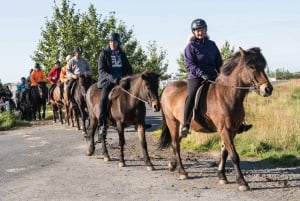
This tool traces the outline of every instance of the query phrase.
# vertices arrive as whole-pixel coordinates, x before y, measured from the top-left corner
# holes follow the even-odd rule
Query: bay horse
[[[54,88],[51,90],[49,90],[49,94],[50,102],[53,114],[53,122],[56,123],[56,119],[58,118],[60,123],[63,124],[63,112],[62,112],[64,105],[62,101],[60,99],[60,84],[58,84],[52,87]]]
[[[45,119],[46,103],[46,101],[48,97],[48,89],[46,85],[46,82],[39,82],[37,86],[31,88],[32,106],[32,110],[33,120],[36,120],[36,114],[38,115],[38,119],[40,120]],[[42,115],[41,113],[42,111]]]
[[[160,75],[152,72],[146,72],[130,76],[121,79],[120,84],[114,87],[109,96],[111,103],[108,118],[109,125],[115,126],[117,130],[119,138],[120,153],[119,160],[119,166],[121,167],[125,166],[124,153],[125,138],[123,129],[131,125],[135,125],[137,129],[139,138],[143,152],[144,161],[148,170],[153,170],[154,168],[151,162],[148,154],[147,145],[145,134],[145,122],[146,108],[145,104],[147,103],[151,106],[153,111],[157,112],[160,111],[160,105],[158,93]],[[98,119],[100,115],[100,109],[99,107],[101,95],[101,89],[97,88],[97,83],[95,83],[88,90],[86,98],[90,121],[90,126],[87,138],[88,146],[86,154],[89,156],[93,155],[95,150],[94,136],[98,125]],[[106,145],[106,135],[101,135],[102,147],[102,152],[106,161],[110,160],[109,154]]]
[[[86,135],[87,133],[87,129],[86,125],[87,115],[86,95],[88,90],[91,85],[95,82],[90,75],[79,75],[79,76],[74,87],[71,99],[71,103],[73,103],[69,109],[69,111],[71,115],[72,111],[75,116],[77,123],[78,127],[79,125],[79,114],[81,117],[83,134]],[[80,127],[77,128],[80,129]]]
[[[228,183],[225,173],[225,165],[228,155],[232,162],[236,172],[236,180],[238,185],[238,189],[242,191],[249,189],[248,183],[245,180],[240,168],[240,159],[234,144],[234,138],[237,133],[238,129],[244,121],[245,113],[243,103],[250,88],[263,97],[271,96],[273,88],[265,73],[266,61],[259,48],[255,47],[246,51],[241,48],[225,62],[215,82],[211,81],[212,83],[208,86],[207,93],[202,102],[198,111],[193,115],[202,119],[201,123],[193,118],[190,125],[190,129],[199,132],[203,132],[207,133],[216,132],[220,135],[222,144],[221,149],[221,155],[217,173],[220,185]],[[185,179],[188,175],[183,166],[180,154],[180,143],[181,139],[180,130],[184,122],[184,107],[187,96],[187,85],[186,81],[174,81],[166,86],[162,94],[161,99],[162,114],[164,122],[160,139],[160,148],[164,148],[171,145],[174,153],[174,157],[169,164],[169,170],[174,171],[177,166],[180,179]]]

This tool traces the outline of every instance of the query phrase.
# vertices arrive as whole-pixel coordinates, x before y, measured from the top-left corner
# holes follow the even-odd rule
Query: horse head
[[[78,78],[78,82],[80,89],[81,93],[85,98],[86,94],[86,93],[89,87],[93,84],[93,80],[91,76],[89,75],[80,75]]]
[[[162,75],[155,73],[149,72],[145,72],[141,74],[141,79],[143,80],[141,88],[143,88],[143,93],[148,102],[151,106],[153,111],[157,112],[160,111],[160,102],[158,94],[159,84],[159,77]]]
[[[238,52],[231,56],[221,68],[221,74],[227,76],[236,71],[236,77],[238,78],[236,82],[239,86],[236,87],[253,87],[255,92],[264,97],[272,95],[273,88],[265,72],[265,70],[267,63],[264,57],[261,52],[260,48],[256,47],[251,48],[247,50],[245,50],[240,47]]]

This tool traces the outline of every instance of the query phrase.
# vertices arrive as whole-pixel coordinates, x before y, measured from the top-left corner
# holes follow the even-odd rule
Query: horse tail
[[[161,126],[162,132],[160,138],[159,149],[161,149],[169,147],[171,144],[171,136],[170,131],[167,125],[165,120],[165,116],[163,111],[161,108],[162,117],[162,121]]]

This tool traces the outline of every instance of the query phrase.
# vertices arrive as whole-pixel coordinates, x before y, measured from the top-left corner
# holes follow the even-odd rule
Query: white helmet
[[[72,57],[73,56],[69,55],[66,57],[66,62],[68,62]]]

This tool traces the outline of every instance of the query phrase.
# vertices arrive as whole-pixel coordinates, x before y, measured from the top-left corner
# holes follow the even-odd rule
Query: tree
[[[184,79],[186,79],[188,72],[188,71],[185,65],[184,60],[184,54],[182,53],[180,53],[180,55],[179,59],[176,60],[178,65],[178,73],[176,75],[177,78],[181,80]]]
[[[229,42],[227,41],[225,41],[225,44],[221,47],[220,51],[223,61],[226,61],[230,56],[234,54],[234,47],[231,48]]]
[[[50,20],[46,18],[45,28],[42,28],[41,37],[36,50],[31,58],[36,62],[44,66],[45,72],[48,73],[52,67],[55,60],[60,59],[64,64],[66,55],[73,54],[74,46],[83,45],[84,56],[89,62],[92,68],[94,78],[97,78],[98,57],[100,51],[108,45],[107,37],[112,32],[116,32],[120,33],[122,40],[122,47],[126,53],[131,64],[133,66],[134,72],[140,72],[146,69],[160,73],[166,73],[168,65],[166,59],[166,51],[161,49],[159,51],[155,42],[149,42],[147,49],[148,53],[145,52],[134,37],[132,29],[128,29],[125,23],[116,19],[115,16],[115,12],[110,12],[108,18],[98,14],[93,4],[90,5],[87,12],[80,14],[79,11],[75,12],[75,4],[71,5],[70,0],[62,0],[59,8],[54,1],[53,11],[54,10],[53,16]]]

